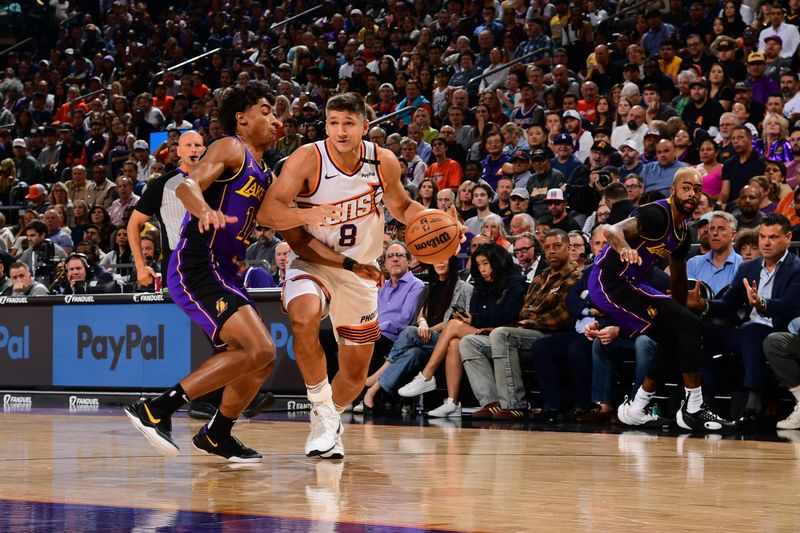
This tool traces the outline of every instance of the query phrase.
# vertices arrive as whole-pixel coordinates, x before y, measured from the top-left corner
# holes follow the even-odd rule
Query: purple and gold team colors
[[[685,257],[690,243],[685,222],[676,224],[672,214],[671,199],[664,199],[642,206],[630,215],[637,218],[640,226],[640,235],[629,242],[630,247],[637,251],[642,261],[641,265],[622,262],[618,253],[611,246],[606,245],[595,260],[588,284],[590,298],[597,308],[613,317],[626,334],[634,336],[648,331],[659,310],[653,299],[669,299],[670,297],[651,287],[646,280],[652,268],[672,254],[678,258]]]
[[[202,327],[217,349],[223,349],[227,345],[219,337],[222,326],[241,306],[253,304],[238,273],[237,261],[244,258],[247,246],[256,224],[256,215],[272,179],[271,172],[251,155],[243,143],[244,155],[240,168],[234,173],[226,172],[204,191],[204,199],[213,210],[221,210],[227,217],[236,217],[237,221],[227,223],[224,228],[212,228],[204,234],[199,231],[197,218],[188,213],[181,228],[180,239],[169,267],[167,282],[171,298],[180,307],[198,324]]]

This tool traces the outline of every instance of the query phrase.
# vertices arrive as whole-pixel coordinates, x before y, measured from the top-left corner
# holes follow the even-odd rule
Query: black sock
[[[230,436],[235,419],[232,419],[225,416],[218,410],[208,425],[207,435],[214,440],[222,440]]]
[[[161,395],[150,402],[150,405],[163,412],[168,415],[172,414],[189,401],[189,399],[179,382],[175,387],[166,391]]]

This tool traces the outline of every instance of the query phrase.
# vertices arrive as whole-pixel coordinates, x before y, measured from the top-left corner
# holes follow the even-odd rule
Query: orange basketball
[[[458,252],[460,245],[460,237],[459,224],[448,214],[438,209],[428,209],[421,212],[407,223],[406,234],[406,243],[411,254],[422,263],[433,264],[447,260]]]

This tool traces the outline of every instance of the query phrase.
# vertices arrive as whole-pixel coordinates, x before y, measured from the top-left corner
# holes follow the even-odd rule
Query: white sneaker
[[[447,418],[460,418],[462,415],[461,403],[457,403],[451,398],[447,398],[441,406],[428,412],[428,417]]]
[[[800,429],[800,403],[797,403],[794,409],[790,415],[786,418],[777,422],[776,426],[778,429],[782,429],[786,430],[791,429]]]
[[[307,456],[317,456],[331,451],[336,445],[337,438],[343,433],[344,429],[339,416],[333,408],[325,404],[313,404],[310,416],[311,430],[305,445],[305,452]]]
[[[635,409],[631,400],[626,397],[624,402],[619,406],[617,414],[619,421],[630,426],[636,426],[655,425],[665,423],[663,419],[655,415],[645,409],[641,410]]]
[[[365,407],[363,402],[364,401],[360,402],[352,408],[352,412],[355,413],[363,413],[364,411],[364,407]]]
[[[318,456],[325,459],[344,459],[344,451],[343,442],[340,435],[336,437],[334,447],[330,450]]]
[[[427,381],[421,372],[414,377],[412,381],[399,389],[398,394],[404,397],[414,397],[436,389],[436,381],[434,377]]]

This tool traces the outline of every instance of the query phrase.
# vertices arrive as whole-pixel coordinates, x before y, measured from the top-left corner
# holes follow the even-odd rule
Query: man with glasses
[[[624,179],[624,186],[627,193],[628,199],[634,206],[638,206],[644,191],[644,180],[639,174],[631,174]]]
[[[699,72],[705,74],[709,72],[712,65],[717,59],[705,49],[705,43],[702,37],[696,34],[691,34],[686,39],[688,53],[683,59],[682,68],[686,69],[695,66],[699,67]]]
[[[530,232],[526,232],[517,236],[514,242],[514,255],[521,268],[524,280],[528,283],[543,270],[547,265],[546,261],[542,260],[538,243],[535,236]]]
[[[537,219],[546,214],[548,211],[545,199],[548,190],[559,187],[566,182],[563,174],[551,167],[551,160],[544,150],[538,149],[531,153],[531,162],[534,172],[525,187],[530,196],[530,212],[533,217]]]
[[[736,154],[736,152],[731,143],[731,134],[734,127],[740,125],[740,122],[732,112],[725,112],[720,116],[719,127],[719,132],[715,140],[719,146],[718,161],[723,162]]]

